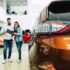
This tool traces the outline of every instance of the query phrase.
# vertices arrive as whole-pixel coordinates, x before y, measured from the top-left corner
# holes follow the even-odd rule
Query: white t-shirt
[[[4,33],[2,32],[7,31],[7,29],[13,31],[14,30],[12,26],[10,25],[6,25],[2,28],[1,33]],[[4,35],[4,39],[8,40],[12,39],[12,35],[9,33],[5,33]]]

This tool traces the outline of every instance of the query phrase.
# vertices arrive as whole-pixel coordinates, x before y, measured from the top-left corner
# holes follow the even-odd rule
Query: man
[[[9,31],[13,31],[13,27],[11,26],[11,18],[7,18],[7,22],[8,24],[2,29],[2,34],[4,34],[4,49],[3,49],[3,57],[4,57],[4,61],[3,62],[4,65],[7,62],[7,59],[8,59],[8,61],[11,61],[10,57],[11,58],[11,53],[12,53],[12,33],[9,33]],[[7,49],[9,49],[9,51],[8,51],[8,57],[7,57]],[[8,31],[8,30],[10,30]]]

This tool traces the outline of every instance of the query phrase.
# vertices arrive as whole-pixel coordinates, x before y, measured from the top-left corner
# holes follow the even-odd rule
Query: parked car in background
[[[31,33],[29,29],[28,29],[24,31],[23,30],[22,39],[23,37],[23,42],[28,43],[30,41],[31,37]]]
[[[4,43],[3,45],[4,38],[4,35],[1,35],[1,33],[0,34],[0,47],[3,47]],[[5,27],[5,22],[0,21],[0,32],[1,32],[2,28]]]

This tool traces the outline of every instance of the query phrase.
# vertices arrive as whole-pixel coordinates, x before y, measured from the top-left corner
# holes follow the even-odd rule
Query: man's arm
[[[3,35],[8,32],[6,31],[5,31],[1,34]]]
[[[1,35],[5,35],[3,34],[7,33],[7,30],[3,28],[2,28],[0,32]]]

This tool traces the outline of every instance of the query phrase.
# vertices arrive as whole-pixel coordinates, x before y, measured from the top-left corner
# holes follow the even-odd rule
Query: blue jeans
[[[4,40],[4,44],[3,55],[5,60],[7,57],[7,49],[9,49],[8,55],[8,59],[12,58],[11,57],[12,49],[12,40]]]
[[[21,53],[22,41],[18,41],[20,42],[16,42],[16,46],[18,51],[18,59],[21,60]]]

